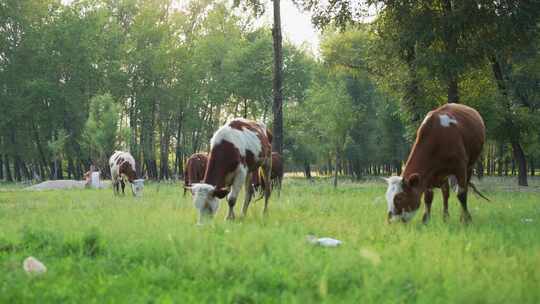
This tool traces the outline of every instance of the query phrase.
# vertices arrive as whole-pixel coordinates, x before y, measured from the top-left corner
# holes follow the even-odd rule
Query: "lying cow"
[[[192,184],[201,182],[203,180],[206,169],[206,166],[208,159],[207,155],[203,153],[195,153],[188,159],[184,168],[184,195],[186,194],[187,190]]]
[[[281,155],[277,152],[272,152],[272,159],[271,180],[272,188],[278,190],[278,197],[280,194],[284,172],[283,162]],[[260,191],[264,193],[264,189],[262,186],[263,183],[261,183],[262,177],[259,171],[257,171],[252,174],[252,183],[255,192]]]
[[[442,187],[444,202],[444,217],[448,217],[448,177],[456,178],[458,188],[458,196],[462,209],[461,221],[469,223],[472,219],[467,207],[467,196],[469,185],[477,192],[474,186],[470,182],[474,165],[480,155],[485,139],[485,126],[482,118],[476,110],[467,106],[458,104],[446,104],[428,113],[418,130],[416,140],[401,176],[394,176],[387,179],[388,187],[386,195],[388,206],[388,221],[401,220],[405,222],[411,219],[419,208],[421,195],[424,194],[426,209],[422,221],[427,222],[430,216],[434,187]]]
[[[113,190],[115,194],[119,194],[121,186],[122,194],[126,194],[124,192],[126,180],[131,183],[132,192],[134,196],[141,196],[144,185],[144,179],[136,179],[136,172],[135,161],[133,157],[130,153],[121,151],[115,151],[109,160]]]
[[[271,134],[264,124],[244,119],[234,119],[223,126],[215,132],[211,140],[211,150],[203,182],[187,187],[192,190],[194,204],[199,211],[199,223],[204,216],[213,217],[218,209],[219,199],[223,198],[228,194],[227,198],[229,209],[227,219],[231,220],[235,219],[234,207],[241,188],[245,185],[246,193],[241,215],[245,216],[254,191],[251,186],[251,179],[247,176],[261,167],[262,175],[269,176],[271,171],[271,142],[272,138]],[[266,179],[264,196],[265,200],[264,211],[266,215],[271,189],[270,179]]]

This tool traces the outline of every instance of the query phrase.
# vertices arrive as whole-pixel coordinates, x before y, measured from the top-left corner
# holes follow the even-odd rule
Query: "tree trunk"
[[[513,140],[511,144],[512,144],[513,153],[515,161],[517,162],[518,168],[518,185],[523,186],[528,186],[527,177],[527,169],[526,158],[522,148],[518,140]]]
[[[457,54],[458,42],[457,38],[459,34],[456,32],[458,27],[455,27],[453,22],[450,21],[453,16],[453,5],[452,0],[443,0],[442,5],[445,19],[447,19],[445,23],[444,34],[443,32],[445,50],[449,59],[452,60],[456,58]],[[452,69],[455,67],[451,67],[446,69],[447,85],[447,91],[448,103],[459,103],[458,77],[458,72]]]
[[[6,153],[4,156],[4,163],[6,179],[9,182],[13,182],[13,177],[11,173],[9,158],[9,157]]]
[[[309,180],[313,179],[312,178],[311,172],[311,168],[309,162],[305,161],[304,164],[304,171],[305,177]]]
[[[35,143],[37,147],[38,152],[42,166],[44,166],[45,170],[47,167],[47,160],[45,156],[45,154],[40,138],[38,130],[35,124],[32,121],[32,126]],[[46,175],[45,171],[42,176],[43,177],[45,177],[45,173]]]
[[[167,125],[164,131],[160,140],[160,147],[161,145],[160,152],[160,179],[167,179],[170,177],[169,170],[169,146],[170,138],[169,129],[169,125]]]
[[[487,145],[488,149],[486,150],[488,151],[486,155],[486,164],[485,164],[487,175],[491,175],[492,171],[492,145]]]
[[[476,171],[477,169],[477,176],[479,179],[483,178],[484,174],[484,168],[483,157],[481,157],[477,162],[477,166]]]
[[[4,180],[4,172],[3,157],[4,157],[3,154],[0,154],[0,180]]]
[[[407,65],[408,71],[408,78],[403,99],[403,102],[409,113],[411,122],[415,124],[420,121],[421,117],[421,111],[418,104],[420,97],[420,83],[417,72],[416,65],[416,53],[415,46],[413,45],[408,47],[404,53],[404,59]]]
[[[516,174],[516,161],[515,157],[511,159],[511,176],[517,175]]]
[[[530,160],[530,174],[533,178],[535,175],[535,162],[533,157],[531,157]]]
[[[459,103],[459,94],[457,76],[453,75],[452,75],[450,80],[448,82],[448,103]]]
[[[175,157],[175,172],[176,176],[181,176],[183,173],[183,158],[181,146],[183,135],[182,137],[183,117],[183,113],[181,113],[177,119],[178,119],[177,124],[176,136]]]
[[[498,166],[497,170],[498,176],[503,176],[503,167],[504,149],[504,145],[502,144],[499,145],[498,153],[497,166]]]
[[[340,156],[339,149],[336,149],[335,161],[334,172],[334,177],[333,184],[334,188],[337,188],[338,182],[338,174],[339,168]]]
[[[77,163],[76,174],[76,178],[78,179],[82,179],[83,173],[83,163],[80,159]],[[106,176],[107,176],[111,173],[106,173],[103,171],[108,171],[110,170],[102,169],[101,172]]]
[[[283,99],[282,84],[282,68],[283,64],[282,43],[280,8],[280,0],[273,0],[273,14],[274,20],[272,32],[273,40],[274,58],[273,93],[274,97],[273,104],[273,137],[272,146],[273,150],[283,155],[283,122],[282,103]]]
[[[67,171],[68,175],[68,179],[71,179],[75,177],[75,169],[73,161],[74,160],[70,157],[68,157]]]
[[[21,162],[21,168],[26,180],[32,181],[32,175],[26,164],[22,159]]]
[[[16,156],[14,160],[14,168],[15,180],[19,182],[22,180],[21,170],[20,165],[20,161],[19,156]]]
[[[58,169],[57,173],[58,179],[62,179],[64,178],[63,175],[63,171],[62,160],[60,159],[57,164],[58,168]]]

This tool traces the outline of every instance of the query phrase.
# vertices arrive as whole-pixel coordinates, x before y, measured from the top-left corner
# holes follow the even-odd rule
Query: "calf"
[[[235,219],[234,207],[241,188],[245,184],[246,194],[241,214],[245,216],[254,191],[251,186],[251,179],[247,176],[260,168],[263,176],[270,176],[271,166],[271,144],[272,136],[264,124],[244,119],[234,119],[223,126],[215,132],[211,140],[211,150],[203,182],[187,188],[192,191],[195,206],[199,211],[199,223],[204,216],[213,217],[217,211],[219,200],[228,194],[227,199],[229,207],[227,219],[231,220]],[[265,199],[264,212],[266,215],[271,189],[270,179],[265,179]]]
[[[278,197],[280,194],[284,172],[283,162],[281,155],[277,152],[272,152],[272,161],[271,178],[272,188],[278,189]],[[264,189],[261,184],[262,177],[259,171],[257,171],[252,174],[252,184],[254,188],[254,191],[259,191],[264,192]]]
[[[115,151],[113,155],[109,158],[109,163],[114,194],[119,194],[121,185],[122,193],[124,195],[125,183],[126,178],[131,184],[132,192],[134,196],[142,196],[143,185],[144,179],[136,179],[136,172],[135,161],[133,157],[130,153],[121,151]]]
[[[203,180],[206,169],[208,158],[206,154],[200,153],[196,153],[191,156],[187,161],[184,170],[184,196],[185,196],[188,186],[189,188],[192,184],[201,182]]]
[[[426,209],[423,218],[424,223],[429,221],[433,196],[432,188],[441,187],[443,191],[444,205],[444,218],[448,218],[448,197],[449,193],[448,178],[456,178],[458,189],[458,196],[462,209],[461,221],[466,222],[471,222],[471,216],[467,208],[467,194],[469,185],[476,191],[470,181],[473,171],[473,167],[480,155],[485,139],[485,126],[482,118],[476,110],[467,106],[458,104],[446,104],[428,113],[417,132],[417,137],[401,177],[394,176],[387,179],[388,187],[386,194],[388,206],[388,221],[399,219],[405,222],[411,219],[419,208],[421,195],[424,194]]]

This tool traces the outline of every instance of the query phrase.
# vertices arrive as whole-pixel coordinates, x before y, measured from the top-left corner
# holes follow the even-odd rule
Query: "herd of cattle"
[[[467,195],[469,186],[477,192],[471,181],[474,165],[481,153],[485,138],[485,126],[482,118],[476,110],[467,106],[458,104],[447,104],[428,113],[417,131],[416,139],[401,176],[393,176],[386,179],[388,185],[386,196],[388,207],[388,221],[409,221],[419,209],[423,194],[425,205],[424,222],[429,221],[433,196],[433,188],[441,188],[444,202],[443,217],[448,218],[449,178],[457,182],[457,196],[462,208],[461,221],[466,222],[472,221],[467,206]],[[186,163],[184,175],[185,180],[184,191],[190,190],[194,204],[199,212],[199,222],[206,217],[212,218],[218,210],[219,200],[226,197],[229,208],[227,219],[235,219],[234,207],[240,191],[244,187],[246,193],[241,214],[245,215],[255,192],[260,192],[265,201],[263,212],[267,212],[270,195],[273,187],[280,190],[283,176],[283,160],[279,154],[271,151],[272,134],[263,123],[242,119],[235,119],[228,122],[215,132],[210,142],[210,154],[197,153],[191,156]],[[126,180],[131,183],[133,194],[137,196],[142,192],[143,180],[136,178],[135,159],[127,152],[116,151],[109,160],[114,192],[124,191]]]

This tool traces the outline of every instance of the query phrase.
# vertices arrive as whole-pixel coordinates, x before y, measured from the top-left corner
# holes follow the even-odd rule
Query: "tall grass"
[[[474,224],[465,226],[459,222],[460,207],[455,197],[451,198],[449,223],[442,222],[440,195],[436,194],[432,219],[428,225],[420,224],[421,213],[409,224],[386,225],[385,218],[384,184],[378,182],[358,183],[347,182],[335,190],[326,182],[309,183],[301,180],[287,178],[280,198],[271,198],[269,217],[263,218],[261,201],[252,205],[245,220],[225,222],[226,203],[222,202],[218,216],[211,224],[196,226],[196,210],[192,207],[190,195],[183,197],[180,185],[152,185],[145,187],[144,198],[114,197],[111,190],[81,190],[33,192],[12,188],[0,192],[0,303],[45,303],[49,302],[102,303],[313,303],[324,302],[401,303],[540,303],[540,193],[489,191],[493,203],[486,203],[472,196],[469,203]],[[46,264],[49,271],[40,277],[29,277],[22,270],[22,260],[31,254]],[[308,234],[333,237],[345,242],[338,248],[317,248],[305,241]]]

